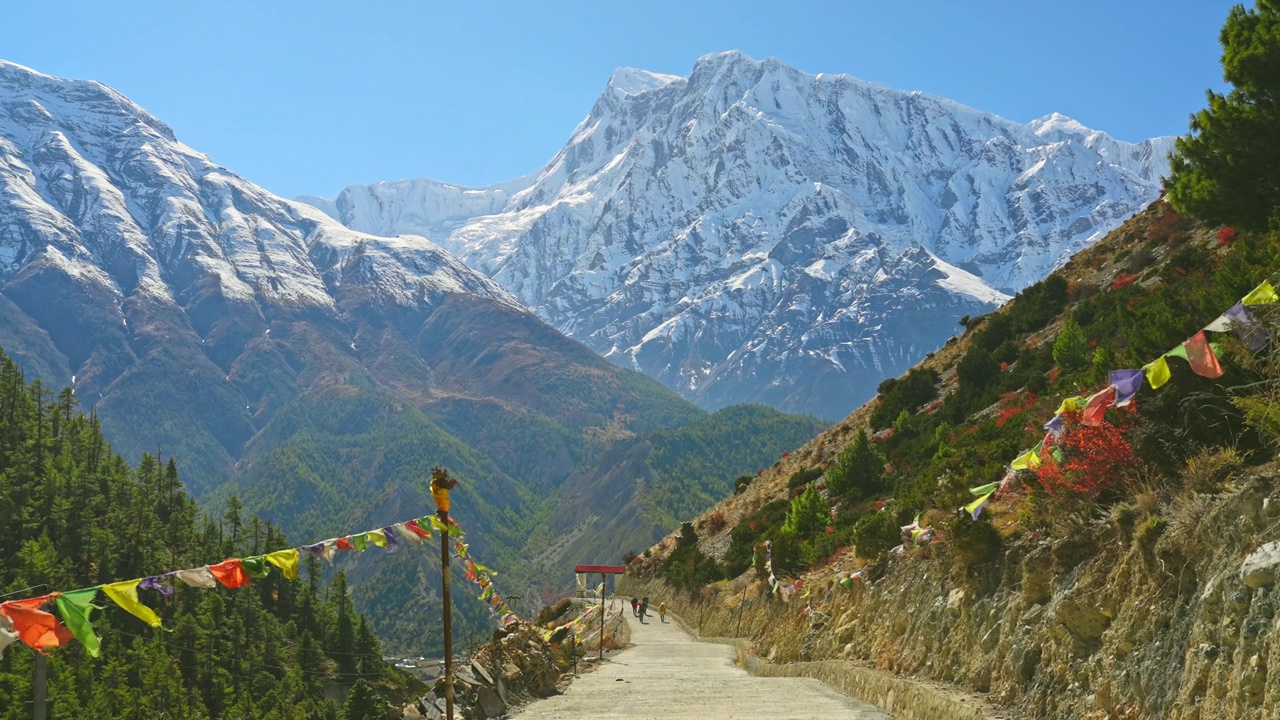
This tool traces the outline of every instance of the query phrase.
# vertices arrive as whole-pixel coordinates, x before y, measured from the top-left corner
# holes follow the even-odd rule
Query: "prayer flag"
[[[1251,306],[1271,304],[1276,303],[1280,298],[1269,280],[1265,280],[1252,291],[1243,298],[1242,297],[1241,303],[1246,306]]]
[[[1087,404],[1080,423],[1085,426],[1096,427],[1101,425],[1104,420],[1106,411],[1114,402],[1117,392],[1113,386],[1108,387],[1090,397]]]
[[[278,568],[287,580],[296,580],[298,576],[298,568],[299,554],[296,549],[287,549],[270,553],[265,556],[266,561]]]
[[[988,501],[994,493],[988,493],[966,505],[964,508],[971,515],[974,520],[978,519],[983,509]]]
[[[250,584],[250,580],[244,569],[241,559],[228,559],[221,563],[208,566],[209,572],[224,586],[235,589]]]
[[[336,540],[332,539],[325,541],[299,547],[298,550],[307,552],[318,559],[323,559],[329,562],[332,562],[337,547]]]
[[[4,650],[10,645],[19,640],[19,634],[13,629],[12,624],[7,616],[0,612],[0,659],[3,659]]]
[[[248,557],[241,559],[242,567],[249,577],[255,580],[263,579],[269,575],[269,566],[266,559],[263,555]]]
[[[1086,401],[1084,397],[1080,396],[1073,396],[1063,400],[1055,413],[1059,415],[1064,414],[1068,412],[1080,410],[1084,408]]]
[[[1223,371],[1215,354],[1203,331],[1200,331],[1183,345],[1193,372],[1204,377],[1213,378],[1222,377]]]
[[[1152,362],[1142,367],[1148,382],[1153,389],[1157,389],[1170,380],[1171,374],[1166,360],[1163,356]]]
[[[176,571],[176,577],[190,587],[209,589],[216,587],[216,581],[213,574],[210,571],[209,567],[204,567]]]
[[[354,550],[355,548],[352,542],[351,535],[336,539],[336,548],[344,550]]]
[[[991,493],[996,489],[998,482],[993,482],[981,486],[970,488],[970,492],[975,496],[979,496]]]
[[[408,523],[402,522],[391,526],[400,537],[407,542],[413,544],[419,544],[425,539],[408,528]]]
[[[853,581],[849,576],[844,578],[840,579],[839,583],[840,587],[841,587],[847,591],[851,591],[853,587]]]
[[[375,531],[374,534],[383,534],[385,545],[389,552],[395,552],[400,549],[400,543],[397,539],[397,531],[392,527],[388,526],[379,531]]]
[[[154,590],[159,592],[166,597],[171,597],[174,593],[173,588],[162,582],[175,575],[175,573],[167,573],[163,575],[147,577],[142,579],[139,585],[139,589]]]
[[[1060,435],[1063,431],[1065,423],[1064,417],[1060,414],[1055,414],[1055,416],[1049,421],[1044,424],[1043,428],[1053,435]]]
[[[376,546],[382,548],[387,547],[387,539],[384,533],[380,530],[365,532],[365,537]]]
[[[432,536],[430,531],[422,528],[418,520],[410,520],[404,524],[407,529],[423,540],[431,538]]]
[[[1189,359],[1187,353],[1185,343],[1177,346],[1164,354],[1164,357],[1175,357],[1187,360]]]
[[[367,550],[368,533],[361,533],[350,536],[353,545],[356,550],[362,552]]]
[[[449,534],[449,527],[444,523],[435,515],[431,515],[427,516],[430,527],[442,534]]]
[[[1259,327],[1251,312],[1242,303],[1238,303],[1225,313],[1225,316],[1231,319],[1233,328],[1239,338],[1254,352],[1260,351],[1269,339],[1269,332]]]
[[[90,618],[92,611],[102,608],[92,605],[92,601],[98,592],[97,587],[63,594],[56,598],[56,604],[63,621],[75,638],[84,646],[91,657],[100,657],[100,642],[91,625]]]
[[[1011,462],[1010,467],[1015,470],[1028,470],[1038,468],[1041,464],[1041,459],[1035,450],[1028,450]]]
[[[46,649],[66,646],[74,637],[52,614],[40,609],[42,605],[56,597],[57,593],[24,600],[0,603],[0,614],[6,615],[21,640],[30,647],[43,653]]]
[[[1232,319],[1228,314],[1224,313],[1203,328],[1205,331],[1216,332],[1226,332],[1230,330],[1232,325]]]
[[[1143,382],[1144,374],[1141,369],[1125,369],[1110,371],[1109,378],[1110,382],[1116,393],[1114,406],[1123,407],[1131,403],[1134,399]]]
[[[103,585],[101,588],[104,593],[120,607],[152,627],[161,627],[161,621],[158,615],[151,609],[142,604],[138,599],[137,590],[140,580],[132,580]]]

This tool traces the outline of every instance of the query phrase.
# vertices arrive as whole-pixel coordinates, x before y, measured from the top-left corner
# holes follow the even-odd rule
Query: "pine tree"
[[[1280,0],[1258,0],[1252,11],[1239,4],[1233,8],[1220,34],[1224,79],[1234,87],[1225,96],[1208,90],[1208,107],[1192,116],[1190,134],[1177,139],[1170,175],[1165,185],[1174,208],[1213,224],[1237,225],[1247,229],[1263,230],[1275,216],[1280,200],[1280,128]]]
[[[1073,317],[1069,317],[1055,340],[1052,351],[1054,360],[1065,372],[1081,368],[1088,362],[1088,345],[1082,329]]]
[[[867,494],[878,492],[883,489],[885,470],[885,458],[872,444],[864,429],[860,430],[854,441],[838,456],[834,465],[826,472],[826,486],[838,497],[852,499]]]
[[[810,483],[804,492],[793,499],[783,526],[784,531],[802,539],[814,538],[830,524],[830,514],[826,500],[818,490],[815,483]]]

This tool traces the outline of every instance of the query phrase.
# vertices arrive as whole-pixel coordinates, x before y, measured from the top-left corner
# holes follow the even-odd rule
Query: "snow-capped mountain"
[[[903,92],[843,75],[809,75],[773,59],[761,62],[732,51],[700,58],[688,78],[620,69],[563,149],[536,173],[501,185],[472,189],[425,179],[347,187],[335,200],[306,199],[355,229],[384,235],[415,234],[431,238],[495,279],[550,323],[620,364],[643,370],[708,407],[758,400],[789,410],[840,418],[870,396],[882,377],[898,374],[954,333],[960,316],[985,312],[1036,280],[1157,197],[1172,139],[1160,138],[1131,145],[1056,114],[1025,125],[918,92]]]

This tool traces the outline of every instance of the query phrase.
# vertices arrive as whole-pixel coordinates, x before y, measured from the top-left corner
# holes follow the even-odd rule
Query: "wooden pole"
[[[741,637],[740,633],[742,617],[748,586],[744,586],[743,594],[740,600],[739,610],[737,623],[735,633],[735,637]]]
[[[605,621],[606,614],[605,599],[605,590],[607,582],[607,575],[602,572],[602,583],[600,587],[601,623],[601,632],[599,644],[599,661],[603,663],[604,653]]]
[[[32,714],[33,720],[45,720],[47,708],[47,683],[48,661],[47,656],[38,651],[35,656],[34,694]]]
[[[444,671],[445,685],[444,689],[446,705],[446,720],[454,720],[454,714],[453,657],[451,623],[450,566],[449,541],[449,534],[441,531],[442,557],[442,582],[445,667]]]

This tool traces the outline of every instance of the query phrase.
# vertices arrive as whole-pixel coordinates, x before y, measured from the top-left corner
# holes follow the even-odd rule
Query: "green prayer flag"
[[[994,491],[998,483],[997,482],[993,482],[981,486],[970,488],[971,493],[976,496],[984,495]],[[916,515],[916,523],[919,523],[920,516]]]
[[[443,534],[449,534],[449,527],[435,515],[430,516],[427,516],[429,524],[434,529]]]
[[[1164,357],[1177,357],[1186,360],[1188,360],[1187,350],[1183,344],[1179,344],[1178,346],[1165,353]]]
[[[100,642],[90,623],[90,615],[100,607],[91,604],[98,591],[96,588],[60,594],[56,599],[56,604],[64,623],[78,641],[84,646],[91,657],[100,657]]]
[[[362,552],[366,551],[368,542],[367,533],[360,533],[358,534],[352,534],[351,539],[352,543],[356,550]]]
[[[1034,450],[1028,450],[1011,462],[1010,467],[1015,470],[1027,470],[1034,469],[1040,466],[1041,462],[1039,456]]]
[[[261,579],[267,577],[270,571],[270,567],[265,556],[242,557],[241,562],[243,568],[250,578],[255,579]]]

